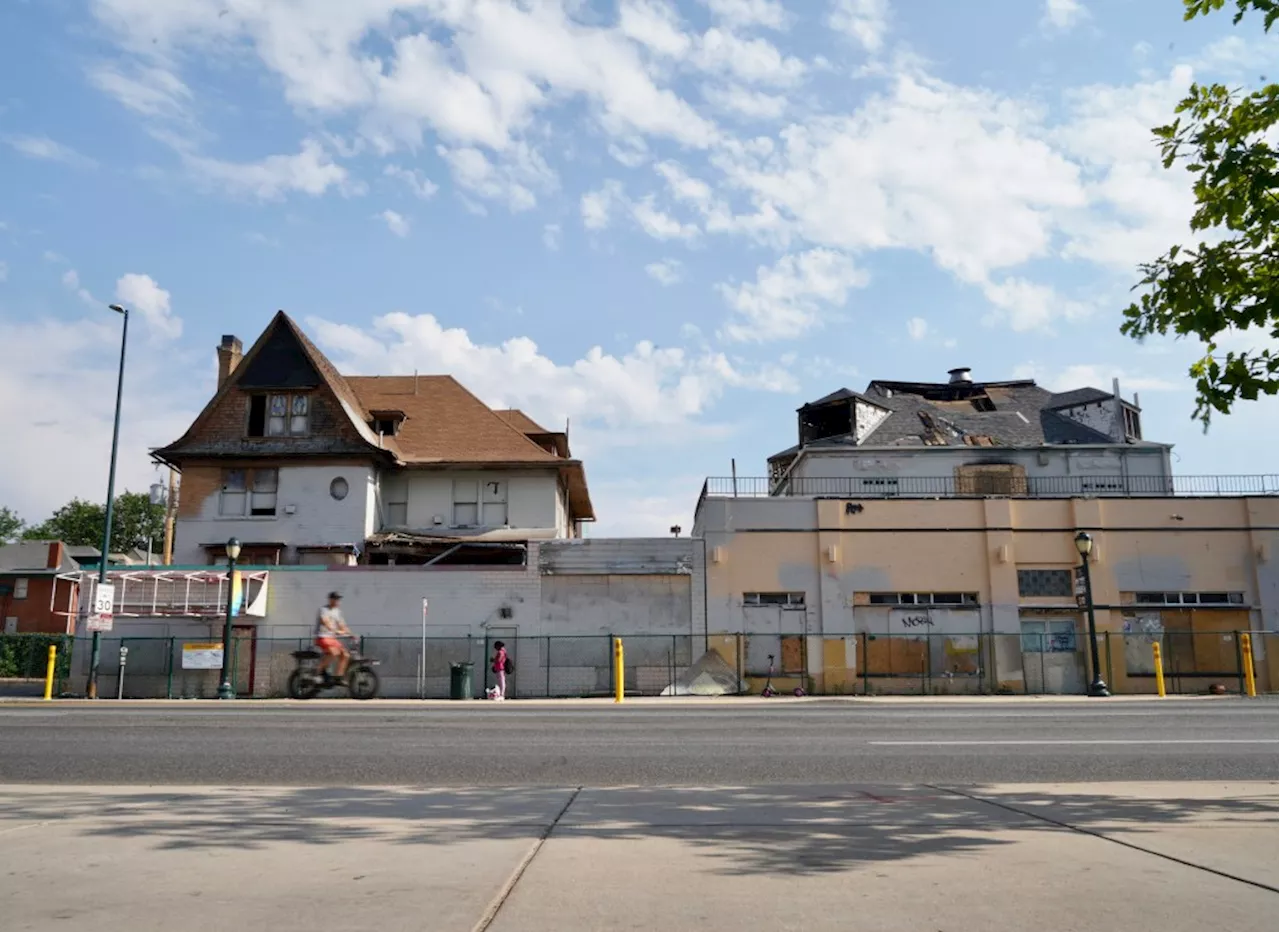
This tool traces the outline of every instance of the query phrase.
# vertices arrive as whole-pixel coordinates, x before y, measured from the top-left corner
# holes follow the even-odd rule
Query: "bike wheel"
[[[351,698],[359,700],[369,700],[376,696],[379,686],[379,681],[376,673],[371,668],[361,668],[352,672],[349,677],[349,687]]]
[[[319,690],[319,686],[315,679],[307,675],[304,671],[299,669],[292,672],[289,678],[287,686],[287,693],[290,698],[297,700],[303,700],[313,698]]]

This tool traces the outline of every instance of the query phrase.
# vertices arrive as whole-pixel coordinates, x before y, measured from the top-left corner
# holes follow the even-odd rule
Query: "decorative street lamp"
[[[222,646],[222,661],[220,681],[216,696],[220,699],[235,699],[235,692],[231,680],[231,663],[234,584],[236,562],[240,554],[242,546],[238,538],[233,537],[226,543],[226,552],[228,559],[228,590]]]
[[[110,553],[114,498],[114,490],[121,412],[122,392],[126,353],[129,312],[127,308],[113,303],[108,309],[122,315],[123,319],[114,421],[109,469],[102,549],[99,565],[98,584],[103,587],[107,582],[107,571]],[[94,699],[98,698],[98,673],[101,649],[101,632],[95,629],[92,633],[91,657],[86,687],[87,698]]]
[[[1101,675],[1098,649],[1094,603],[1092,592],[1089,559],[1093,546],[1093,540],[1088,533],[1081,531],[1075,536],[1074,542],[1082,561],[1082,569],[1085,588],[1085,596],[1087,613],[1088,635],[1092,668],[1092,678],[1088,688],[1088,695],[1095,697],[1107,697],[1111,695]]]

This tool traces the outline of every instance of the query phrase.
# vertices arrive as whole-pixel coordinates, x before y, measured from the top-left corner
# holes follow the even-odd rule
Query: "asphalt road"
[[[226,708],[0,707],[0,783],[312,785],[520,786],[750,785],[927,782],[967,783],[1168,780],[1274,780],[1278,774],[1277,702],[1264,699],[1184,703],[1058,703],[1035,707],[986,703],[927,706],[861,706],[856,703],[780,703],[775,706],[568,708],[489,706],[379,709],[376,705],[288,707],[243,704]]]

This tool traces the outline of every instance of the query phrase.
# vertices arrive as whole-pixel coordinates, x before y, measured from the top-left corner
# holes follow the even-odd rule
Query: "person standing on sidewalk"
[[[496,677],[496,692],[493,698],[497,701],[504,701],[506,696],[506,676],[514,668],[508,654],[503,641],[495,641],[494,646],[495,651],[492,661],[492,670]]]

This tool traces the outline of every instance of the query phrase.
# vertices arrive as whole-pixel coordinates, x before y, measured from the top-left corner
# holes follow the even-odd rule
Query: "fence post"
[[[1108,631],[1104,633],[1105,652],[1107,673],[1107,681],[1114,690],[1115,682],[1113,666],[1111,632]]]
[[[546,636],[545,665],[545,673],[546,687],[545,692],[547,697],[551,698],[551,679],[552,657],[551,647],[553,638],[549,635]]]
[[[174,662],[174,652],[176,644],[176,638],[171,636],[168,640],[168,654],[166,668],[166,699],[172,699],[173,668]]]
[[[1251,698],[1257,696],[1253,658],[1251,633],[1245,631],[1241,636],[1241,642],[1244,666],[1246,693]]]
[[[863,669],[863,674],[864,696],[869,695],[869,658],[867,654],[867,634],[864,630],[859,636],[861,642],[859,646]]]
[[[1160,646],[1159,641],[1153,641],[1152,644],[1154,671],[1156,678],[1157,691],[1159,698],[1165,698],[1166,692]]]
[[[1246,695],[1246,690],[1241,635],[1243,633],[1238,630],[1234,632],[1237,662],[1237,671],[1239,690],[1241,695]]]

